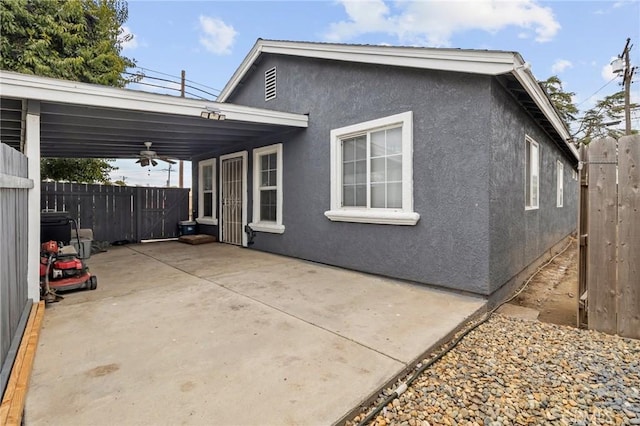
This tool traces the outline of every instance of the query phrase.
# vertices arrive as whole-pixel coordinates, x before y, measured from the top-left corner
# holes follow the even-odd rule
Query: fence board
[[[130,187],[68,183],[42,182],[41,207],[59,211],[66,211],[78,222],[79,228],[92,228],[95,240],[112,242],[121,240],[138,241],[145,239],[177,237],[177,223],[188,218],[189,214],[188,197],[189,189],[166,188]]]
[[[619,299],[617,321],[618,334],[625,337],[640,339],[640,135],[620,138],[618,147],[619,163],[619,184],[618,215],[619,219],[618,280]]]
[[[590,144],[588,153],[589,169],[589,206],[588,210],[589,226],[589,242],[587,246],[587,267],[589,272],[587,278],[589,327],[615,335],[617,329],[616,312],[617,299],[616,284],[616,236],[617,214],[616,165],[616,141],[611,138],[606,138],[595,141]]]
[[[28,302],[27,281],[27,251],[28,229],[27,225],[28,187],[16,187],[10,183],[18,178],[23,182],[28,175],[28,158],[16,150],[4,144],[0,144],[0,173],[11,178],[6,180],[5,184],[0,183],[0,233],[3,239],[3,245],[9,249],[2,251],[0,258],[0,367],[0,394],[3,394],[8,378],[9,367],[13,362],[14,355],[10,350],[11,346],[22,334],[21,316]]]

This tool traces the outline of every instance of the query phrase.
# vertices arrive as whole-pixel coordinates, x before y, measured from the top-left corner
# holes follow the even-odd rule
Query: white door
[[[220,241],[231,244],[240,245],[246,245],[245,238],[244,227],[246,220],[246,152],[234,154],[222,156],[220,160],[221,190],[221,208]]]

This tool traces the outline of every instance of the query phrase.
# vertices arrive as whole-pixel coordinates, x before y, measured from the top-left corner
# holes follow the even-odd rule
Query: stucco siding
[[[278,141],[283,143],[283,223],[287,230],[282,234],[257,233],[253,248],[368,272],[483,294],[489,293],[489,187],[491,78],[483,76],[277,56],[264,55],[254,71],[227,101],[237,104],[309,114],[309,128]],[[413,126],[414,210],[422,216],[416,226],[401,226],[332,222],[323,215],[330,207],[330,130],[399,113],[413,110]],[[264,71],[277,66],[277,98],[266,102],[264,98]],[[256,142],[236,149],[248,149],[251,163],[251,147],[268,144]],[[249,177],[249,195],[253,183]]]
[[[576,229],[578,182],[573,179],[572,172],[575,168],[574,162],[561,152],[530,116],[525,113],[512,96],[495,81],[492,85],[491,120],[490,212],[490,292],[496,290],[555,244]],[[527,135],[538,142],[540,151],[540,200],[538,209],[525,210],[525,139]],[[559,159],[564,164],[564,198],[563,207],[556,207],[556,163]]]

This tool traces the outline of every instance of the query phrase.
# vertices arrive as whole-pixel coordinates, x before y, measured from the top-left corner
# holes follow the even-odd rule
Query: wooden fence
[[[640,338],[640,135],[622,137],[619,141],[609,138],[597,140],[582,150],[584,167],[581,172],[580,250],[579,263],[579,321],[581,326],[626,337]]]
[[[5,144],[0,144],[0,233],[3,247],[0,258],[0,396],[4,393],[10,373],[32,304],[28,299],[27,267],[28,250],[27,246],[28,234],[27,212],[28,208],[28,190],[33,187],[33,182],[27,178],[28,174],[28,166],[27,157]]]
[[[189,219],[189,189],[145,187],[129,187],[125,186],[51,182],[41,182],[41,209],[52,211],[65,211],[77,221],[79,228],[93,228],[94,240],[111,242],[122,241],[138,242],[142,240],[178,237],[178,222]]]

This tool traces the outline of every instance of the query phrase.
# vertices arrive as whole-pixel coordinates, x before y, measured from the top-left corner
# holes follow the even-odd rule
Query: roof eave
[[[572,137],[563,121],[559,116],[550,101],[548,97],[542,89],[526,64],[518,54],[516,59],[516,63],[511,72],[531,97],[538,107],[553,126],[557,133],[563,140],[576,160],[579,160],[579,154],[576,148],[571,142]]]
[[[217,102],[225,102],[248,73],[261,54],[266,53],[332,60],[427,69],[472,73],[476,74],[495,75],[506,73],[513,69],[513,62],[514,52],[492,51],[479,51],[455,49],[421,49],[410,47],[381,46],[369,45],[340,45],[336,44],[272,41],[259,39],[227,83],[217,98]]]
[[[580,159],[577,150],[570,141],[571,135],[523,59],[517,52],[499,51],[482,51],[455,49],[420,49],[409,47],[378,46],[276,41],[258,39],[253,47],[221,92],[217,99],[218,102],[225,102],[249,72],[262,53],[267,53],[353,62],[419,68],[487,75],[513,74],[546,117],[563,140],[576,160]]]
[[[200,116],[203,111],[217,111],[224,115],[226,119],[231,120],[299,127],[308,127],[308,119],[306,115],[275,111],[217,102],[177,97],[78,82],[24,74],[0,70],[1,97],[20,99],[35,99],[47,102],[129,110],[187,116]]]

